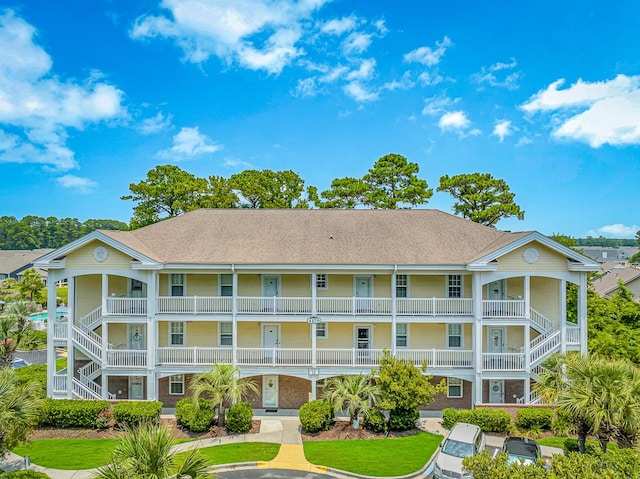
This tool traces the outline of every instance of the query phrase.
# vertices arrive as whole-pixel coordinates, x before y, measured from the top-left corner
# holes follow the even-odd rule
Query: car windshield
[[[449,439],[446,440],[442,449],[443,453],[448,455],[460,458],[471,456],[474,454],[473,445],[471,444]]]

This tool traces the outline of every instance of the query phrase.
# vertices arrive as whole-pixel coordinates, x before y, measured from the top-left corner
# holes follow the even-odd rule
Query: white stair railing
[[[72,385],[73,383],[73,394],[80,398],[85,399],[102,399],[101,395],[98,394],[88,387],[84,385],[77,379],[73,377]]]
[[[86,315],[78,319],[79,320],[75,323],[85,330],[92,330],[96,328],[101,322],[103,317],[102,314],[102,307],[100,306]]]
[[[560,345],[560,331],[556,331],[556,332],[550,335],[534,348],[530,352],[530,364],[534,366],[541,362],[546,356],[552,354],[557,351]]]
[[[73,341],[81,347],[97,361],[100,362],[102,353],[102,340],[100,336],[92,332],[86,332],[82,331],[75,326],[72,327],[73,337]]]

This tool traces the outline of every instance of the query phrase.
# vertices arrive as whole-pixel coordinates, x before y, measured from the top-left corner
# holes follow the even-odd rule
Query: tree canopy
[[[247,208],[309,208],[309,201],[303,196],[305,192],[304,181],[298,174],[290,170],[279,171],[265,170],[246,170],[240,173],[232,175],[229,179],[230,188],[240,197],[240,206]]]
[[[525,214],[514,201],[515,195],[504,180],[495,178],[487,173],[473,173],[451,176],[445,175],[440,178],[440,183],[437,190],[450,193],[456,201],[453,206],[454,213],[474,222],[493,227],[500,219],[514,217],[523,220]]]

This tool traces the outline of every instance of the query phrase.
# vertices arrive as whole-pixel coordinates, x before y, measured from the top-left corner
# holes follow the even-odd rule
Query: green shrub
[[[579,452],[579,446],[577,438],[565,438],[563,445],[564,454],[568,456],[570,453],[574,453]],[[592,443],[586,443],[585,445],[586,453],[591,454],[599,454],[600,450]]]
[[[553,410],[550,408],[539,408],[532,407],[528,408],[523,408],[518,410],[515,419],[515,426],[522,431],[546,431],[551,429],[553,418]]]
[[[573,419],[573,415],[568,411],[562,408],[556,408],[556,414],[552,421],[551,428],[555,436],[566,436],[574,434],[576,432],[576,428],[575,423]]]
[[[202,398],[198,399],[199,409],[196,408],[191,398],[186,398],[179,400],[176,404],[176,418],[178,423],[193,432],[204,432],[209,430],[215,418],[215,411],[212,407],[212,401]]]
[[[109,402],[105,400],[83,400],[61,399],[57,400],[49,399],[45,399],[41,413],[39,425],[60,428],[95,428],[98,416],[102,412],[108,411],[109,407]]]
[[[226,423],[227,431],[231,433],[246,433],[251,429],[253,417],[253,412],[249,403],[245,402],[239,402],[230,406],[227,412],[226,419]]]
[[[458,410],[451,408],[447,408],[443,410],[443,426],[449,430],[458,422],[473,424],[479,426],[483,432],[509,433],[512,427],[510,415],[504,411],[485,408],[478,408],[471,410]]]
[[[115,404],[113,408],[113,416],[117,424],[122,427],[123,426],[134,427],[144,422],[159,423],[162,406],[162,402],[152,401],[122,401]]]
[[[17,470],[19,471],[7,472],[4,473],[0,472],[0,479],[52,479],[48,475],[42,472],[31,470]]]
[[[472,419],[472,410],[465,410],[450,408],[446,408],[442,410],[443,420],[443,426],[447,429],[452,429],[454,425],[458,423],[458,422],[471,423]]]
[[[403,408],[400,407],[390,410],[389,421],[389,429],[393,431],[404,431],[416,428],[416,423],[419,418],[419,413],[418,409],[410,408]]]
[[[15,370],[15,376],[19,384],[24,384],[28,382],[35,381],[39,383],[41,390],[41,397],[46,398],[47,372],[47,364],[39,364],[37,365],[26,366]]]
[[[380,410],[374,409],[369,409],[364,413],[363,424],[364,429],[374,433],[381,433],[387,431],[387,423],[385,418],[383,414]]]
[[[329,401],[320,399],[321,400],[313,400],[306,403],[299,409],[299,417],[302,427],[306,432],[313,433],[325,430],[330,430],[333,426],[334,412],[332,404]]]

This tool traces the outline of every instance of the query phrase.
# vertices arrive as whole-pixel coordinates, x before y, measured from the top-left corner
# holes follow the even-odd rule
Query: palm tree
[[[15,351],[23,339],[27,337],[32,328],[31,322],[28,321],[29,315],[34,311],[32,303],[25,301],[17,301],[9,305],[4,315],[0,319],[0,368],[11,366]]]
[[[328,379],[325,384],[325,391],[322,397],[332,403],[336,412],[346,409],[350,417],[350,421],[354,424],[361,412],[365,412],[370,406],[371,403],[376,404],[380,397],[380,392],[379,388],[375,383],[371,375],[356,375],[347,376],[344,375]]]
[[[218,426],[224,426],[225,416],[225,408],[230,405],[241,400],[243,396],[245,396],[250,393],[259,394],[259,390],[254,381],[250,378],[239,378],[239,368],[232,365],[226,364],[214,364],[212,370],[195,375],[191,383],[190,390],[194,401],[194,405],[197,409],[199,406],[198,398],[204,393],[211,399],[218,410]]]
[[[0,458],[4,455],[8,450],[24,440],[37,424],[42,403],[40,396],[40,384],[35,380],[18,386],[14,371],[9,368],[0,368]]]
[[[111,456],[111,463],[99,469],[93,476],[98,479],[180,479],[185,478],[198,479],[211,478],[214,474],[205,472],[209,466],[208,459],[195,449],[190,450],[187,454],[178,458],[176,453],[171,451],[176,444],[172,436],[170,428],[164,424],[143,423],[134,428],[126,429],[125,435],[116,447]]]

